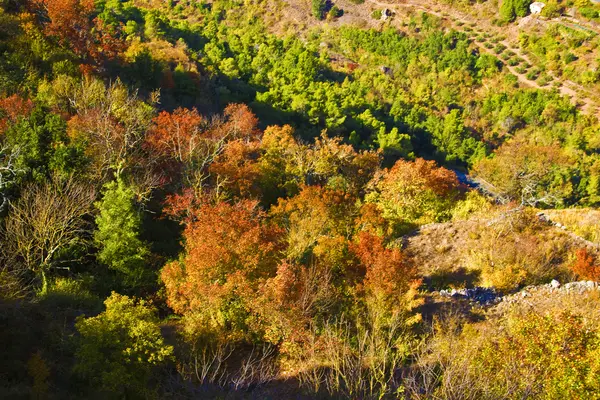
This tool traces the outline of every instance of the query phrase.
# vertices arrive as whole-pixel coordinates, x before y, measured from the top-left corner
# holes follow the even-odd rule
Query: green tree
[[[113,292],[105,302],[106,310],[97,316],[89,318],[79,317],[75,325],[81,336],[79,346],[76,354],[77,362],[75,370],[81,376],[88,379],[105,391],[113,394],[120,398],[144,397],[150,393],[148,384],[156,367],[165,364],[172,357],[173,347],[164,343],[155,309],[142,300],[139,301]]]
[[[324,17],[326,9],[326,4],[327,6],[326,0],[312,0],[312,10],[313,14],[317,19],[322,20]]]
[[[132,285],[139,284],[144,277],[146,260],[150,252],[147,245],[139,238],[141,227],[141,215],[135,208],[134,202],[135,192],[119,178],[115,181],[111,182],[106,185],[103,199],[95,205],[100,212],[96,219],[98,228],[95,234],[95,241],[99,247],[98,260],[126,276],[126,283]]]

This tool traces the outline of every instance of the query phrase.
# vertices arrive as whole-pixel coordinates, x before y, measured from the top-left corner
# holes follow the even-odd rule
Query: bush
[[[42,294],[40,300],[46,305],[53,308],[72,308],[81,310],[98,311],[101,309],[101,300],[89,290],[90,283],[89,279],[78,280],[65,278],[58,278],[51,282],[46,293]]]
[[[494,48],[494,52],[497,54],[499,54],[503,52],[506,48],[506,46],[502,44],[497,44]]]
[[[328,14],[328,18],[331,19],[338,18],[342,16],[344,12],[344,11],[340,9],[336,6],[334,5],[330,10]]]
[[[155,309],[142,300],[138,301],[113,292],[105,302],[106,310],[98,316],[89,318],[80,317],[75,324],[81,336],[78,350],[76,354],[77,362],[75,370],[78,374],[87,379],[103,391],[119,397],[141,396],[152,392],[149,383],[156,367],[165,364],[172,356],[173,348],[164,343]]]
[[[481,233],[481,238],[470,244],[473,249],[466,258],[467,267],[472,270],[481,271],[481,285],[488,287],[494,287],[502,291],[508,292],[526,285],[545,283],[554,278],[568,276],[566,265],[569,255],[567,251],[566,240],[564,236],[555,234],[555,230],[543,226],[538,220],[534,213],[529,211],[510,211],[498,216],[492,225]]]
[[[595,258],[584,248],[583,248],[576,251],[575,255],[575,259],[574,263],[569,268],[579,277],[583,279],[595,281],[600,281],[600,266],[595,262]]]
[[[417,366],[407,381],[407,392],[414,398],[422,399],[435,398],[510,399],[534,398],[539,399],[596,398],[600,385],[597,375],[600,370],[600,331],[597,326],[590,326],[581,315],[568,312],[547,314],[530,311],[509,310],[509,313],[478,324],[466,324],[462,328],[455,319],[443,325],[438,324],[432,339],[417,358]]]

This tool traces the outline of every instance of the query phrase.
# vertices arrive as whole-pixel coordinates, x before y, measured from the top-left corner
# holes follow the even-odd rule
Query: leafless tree
[[[0,215],[7,209],[9,203],[8,198],[5,194],[4,191],[16,178],[23,170],[17,166],[16,161],[20,153],[20,149],[18,146],[10,148],[5,146],[5,147],[0,148]]]
[[[23,191],[20,199],[11,206],[3,231],[4,243],[2,250],[6,257],[10,257],[25,268],[34,272],[42,279],[42,292],[47,289],[46,272],[58,264],[57,255],[60,251],[78,243],[83,243],[87,240],[90,230],[89,222],[84,218],[91,212],[95,194],[93,187],[76,182],[73,178],[65,179],[56,178],[47,182],[26,187]]]

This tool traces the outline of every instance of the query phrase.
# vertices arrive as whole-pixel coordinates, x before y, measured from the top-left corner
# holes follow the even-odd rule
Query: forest
[[[565,95],[560,79],[594,87],[600,81],[596,35],[560,25],[514,33],[522,53],[507,54],[506,40],[460,22],[450,26],[444,13],[478,5],[494,10],[493,28],[510,29],[529,14],[530,1],[432,1],[432,12],[372,9],[371,1],[301,2],[309,26],[297,32],[287,3],[274,0],[0,0],[0,341],[0,399],[600,399],[600,129],[599,114]],[[574,6],[591,25],[600,13],[600,6],[583,1],[549,1],[543,19]],[[365,14],[368,23],[344,23],[345,19]],[[521,56],[538,62],[522,73],[513,74],[527,62]]]

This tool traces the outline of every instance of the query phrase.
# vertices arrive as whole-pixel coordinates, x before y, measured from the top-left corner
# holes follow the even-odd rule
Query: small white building
[[[541,13],[543,8],[546,6],[545,3],[539,2],[535,2],[530,5],[530,11],[532,15],[536,15]]]

